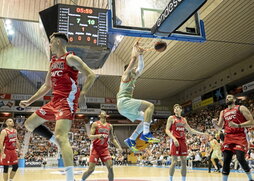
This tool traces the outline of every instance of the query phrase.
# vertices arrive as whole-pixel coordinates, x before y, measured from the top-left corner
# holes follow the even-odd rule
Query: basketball
[[[156,51],[161,52],[165,51],[167,47],[167,43],[164,41],[158,41],[157,43],[156,41],[154,48]]]

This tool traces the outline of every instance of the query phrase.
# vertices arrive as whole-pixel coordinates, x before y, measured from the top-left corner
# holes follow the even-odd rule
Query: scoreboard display
[[[61,32],[67,34],[69,39],[69,45],[83,46],[98,47],[107,47],[108,42],[107,27],[107,9],[101,9],[95,8],[70,5],[58,4],[45,10],[40,12],[40,16],[42,21],[48,37],[54,32]]]
[[[64,33],[68,36],[69,42],[67,47],[67,51],[72,51],[84,61],[90,68],[95,69],[101,68],[104,64],[110,54],[113,44],[114,46],[115,37],[108,33],[108,26],[107,17],[108,11],[107,9],[103,9],[88,7],[84,7],[75,5],[61,4],[57,4],[44,10],[39,12],[40,20],[39,20],[43,27],[42,32],[43,39],[49,39],[50,35],[55,32],[59,32]]]
[[[62,32],[68,34],[69,42],[72,44],[78,45],[101,46],[107,46],[107,9],[99,9],[95,8],[85,7],[66,5],[59,5],[58,12],[58,32]]]

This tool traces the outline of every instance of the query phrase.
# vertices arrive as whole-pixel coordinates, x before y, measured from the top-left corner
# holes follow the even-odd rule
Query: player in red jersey
[[[92,124],[90,136],[89,136],[92,141],[91,149],[90,152],[89,167],[87,171],[83,173],[82,180],[80,181],[85,181],[93,172],[97,163],[99,158],[100,158],[102,162],[104,162],[108,170],[108,179],[109,181],[113,181],[114,179],[113,166],[112,159],[109,152],[108,147],[108,140],[110,137],[110,141],[113,143],[120,153],[122,152],[122,149],[120,145],[117,141],[114,134],[112,125],[108,123],[106,119],[108,116],[105,111],[101,111],[100,116],[99,114],[100,120],[95,122]]]
[[[15,175],[18,168],[18,154],[16,150],[18,147],[19,149],[19,144],[17,136],[17,131],[18,130],[14,129],[14,123],[13,119],[7,119],[5,123],[7,126],[7,128],[6,128],[1,131],[0,140],[0,165],[2,165],[4,166],[3,177],[4,181],[8,181],[8,169],[11,164],[12,166],[12,170],[9,177],[9,181],[12,181]]]
[[[252,115],[248,109],[244,106],[235,104],[236,98],[232,95],[227,95],[226,99],[226,103],[228,107],[220,112],[220,115],[218,123],[216,123],[217,119],[213,119],[212,121],[216,129],[220,129],[224,128],[225,136],[223,145],[222,149],[223,153],[223,168],[222,172],[223,176],[223,181],[228,181],[228,176],[230,172],[230,165],[232,158],[233,154],[235,154],[239,162],[247,175],[249,180],[252,180],[252,176],[248,164],[245,159],[245,155],[248,150],[248,144],[246,136],[246,131],[245,127],[249,127],[254,125],[254,121]]]
[[[85,96],[86,96],[95,79],[95,75],[91,69],[77,56],[70,52],[67,52],[66,47],[68,43],[68,39],[66,35],[62,33],[53,33],[50,38],[50,50],[55,56],[52,57],[48,73],[47,74],[45,82],[37,92],[29,99],[20,102],[20,107],[27,107],[45,95],[52,89],[53,97],[51,101],[32,114],[25,122],[25,127],[30,131],[38,134],[53,142],[58,143],[61,151],[65,167],[66,167],[66,181],[74,181],[73,166],[73,151],[69,142],[68,133],[71,127],[75,112],[77,110],[78,104],[80,109],[86,108]],[[56,120],[55,131],[55,135],[46,127],[42,124],[50,120]],[[79,90],[77,81],[79,70],[86,78],[82,90]]]
[[[186,179],[187,164],[186,157],[188,155],[188,151],[186,143],[185,132],[185,128],[189,133],[194,134],[198,134],[207,136],[207,134],[197,131],[191,128],[188,124],[186,118],[182,117],[181,115],[182,111],[182,107],[178,104],[174,104],[173,108],[175,115],[169,117],[167,121],[166,130],[165,130],[167,135],[171,138],[170,154],[172,157],[172,159],[170,167],[170,179],[168,180],[172,181],[175,170],[175,167],[177,163],[177,157],[180,156],[181,162],[181,169],[182,181],[185,181]]]

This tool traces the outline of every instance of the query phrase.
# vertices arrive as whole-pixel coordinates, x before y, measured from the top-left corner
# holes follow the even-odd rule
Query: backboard
[[[180,17],[186,10],[190,5],[188,7],[180,6],[187,1],[194,1],[192,0],[173,0],[109,0],[111,10],[109,13],[109,17],[108,21],[111,26],[109,26],[109,33],[118,33],[127,36],[137,36],[151,38],[174,39],[172,40],[192,41],[201,42],[205,41],[205,34],[203,21],[200,20],[197,11],[193,12],[187,17],[183,17],[188,20],[179,19],[179,16],[175,16],[173,21],[169,22],[173,24],[176,20],[181,23],[175,25],[177,28],[168,35],[161,33],[154,33],[153,28],[158,21],[162,18],[168,15],[166,9],[171,10],[170,4],[173,8],[177,8],[181,10]],[[206,0],[200,0],[201,4],[199,8],[203,5]],[[167,14],[163,14],[164,11]],[[179,5],[179,7],[176,6]]]

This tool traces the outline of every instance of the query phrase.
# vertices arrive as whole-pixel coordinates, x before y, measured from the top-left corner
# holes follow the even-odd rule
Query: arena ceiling
[[[172,41],[167,41],[168,47],[164,53],[149,52],[145,54],[145,67],[144,72],[138,81],[135,91],[135,97],[149,99],[168,99],[178,93],[191,87],[200,82],[204,81],[219,72],[237,63],[246,59],[254,54],[254,10],[254,0],[208,0],[205,6],[201,7],[200,14],[205,23],[205,27],[208,41],[204,43],[196,43]],[[37,0],[24,0],[19,2],[12,0],[0,0],[0,4],[3,4],[0,14],[0,17],[4,17],[32,21],[38,21],[38,12],[57,3],[70,4],[75,4],[83,6],[103,8],[108,8],[108,4],[107,0],[47,0],[43,1]],[[15,24],[15,29],[19,30],[30,41],[43,53],[44,51],[43,46],[38,38],[40,36],[34,27],[25,22],[19,24]],[[113,53],[126,65],[130,59],[131,47],[136,39],[132,37],[124,37],[120,44]],[[112,95],[117,94],[120,78],[116,76],[101,76],[97,77],[96,84],[103,84]],[[3,21],[0,20],[0,50],[4,48],[8,47],[9,42],[6,34],[3,30]],[[25,76],[17,70],[9,70],[4,72],[5,77],[12,77],[15,75]],[[1,91],[7,82],[2,77],[0,80]],[[96,93],[90,94],[98,97],[107,96],[100,92],[97,96]],[[19,9],[16,9],[14,2],[19,3]],[[19,10],[25,7],[25,11]],[[27,79],[27,81],[34,82],[31,80]]]

